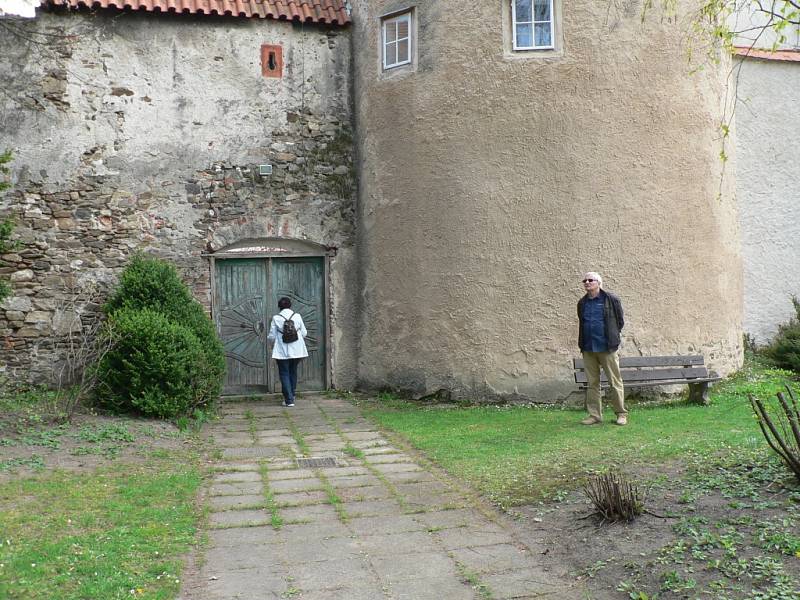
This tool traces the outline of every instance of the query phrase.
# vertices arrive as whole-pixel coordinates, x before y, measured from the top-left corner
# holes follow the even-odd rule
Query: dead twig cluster
[[[600,516],[603,522],[632,521],[644,512],[644,495],[637,486],[626,480],[622,475],[613,472],[593,477],[585,483],[583,488],[585,493],[596,509],[594,514]]]
[[[786,396],[782,391],[776,394],[777,404],[768,404],[750,393],[749,399],[760,428],[768,443],[800,481],[800,409],[794,393],[790,387],[786,385]]]

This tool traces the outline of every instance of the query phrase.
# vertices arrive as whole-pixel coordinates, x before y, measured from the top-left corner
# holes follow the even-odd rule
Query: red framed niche
[[[283,63],[282,45],[264,44],[261,47],[261,68],[263,77],[282,78]]]

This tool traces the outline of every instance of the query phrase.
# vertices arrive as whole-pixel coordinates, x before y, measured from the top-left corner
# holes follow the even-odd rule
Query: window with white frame
[[[402,14],[382,19],[382,40],[383,66],[384,70],[412,63],[412,12],[407,12]]]
[[[553,0],[511,0],[512,10],[513,42],[513,50],[527,50],[554,49],[554,31]]]

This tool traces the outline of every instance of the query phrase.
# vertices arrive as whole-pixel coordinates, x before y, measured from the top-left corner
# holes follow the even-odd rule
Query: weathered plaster
[[[736,114],[737,174],[737,197],[740,207],[744,270],[744,330],[762,344],[769,341],[776,332],[778,326],[796,315],[790,298],[800,295],[797,267],[800,256],[800,205],[797,200],[797,182],[800,178],[800,162],[797,157],[797,141],[800,137],[800,125],[795,118],[800,82],[800,63],[744,59],[738,77],[738,105]]]
[[[389,0],[354,1],[355,86],[360,173],[360,255],[363,283],[364,325],[359,366],[360,381],[367,386],[393,385],[424,394],[443,388],[459,395],[523,394],[547,402],[571,391],[570,358],[577,353],[575,304],[581,294],[580,275],[589,268],[605,274],[607,287],[620,295],[628,312],[622,352],[630,355],[699,352],[723,375],[741,364],[741,276],[736,211],[730,191],[730,177],[721,180],[719,133],[725,64],[691,76],[681,46],[684,29],[653,17],[642,24],[638,9],[609,20],[605,3],[562,3],[563,48],[560,55],[507,57],[503,34],[501,0],[465,5],[455,0],[416,4],[419,23],[418,65],[390,75],[379,73],[379,17],[404,4]]]
[[[11,372],[42,382],[63,353],[64,311],[74,289],[96,281],[106,290],[133,252],[140,250],[175,261],[201,301],[210,304],[208,262],[200,255],[246,238],[283,237],[306,239],[337,249],[331,271],[333,381],[345,387],[354,383],[356,341],[346,325],[354,320],[352,298],[355,294],[355,186],[352,141],[349,31],[261,20],[99,11],[40,15],[21,38],[0,30],[0,140],[14,152],[12,191],[2,198],[2,213],[17,220],[17,233],[25,245],[17,254],[3,256],[17,295],[0,310],[0,333],[6,342],[0,359]],[[261,76],[260,49],[264,43],[284,45],[284,75],[280,79]],[[258,176],[259,164],[273,164],[273,176]],[[95,311],[97,306],[81,306],[78,311]]]

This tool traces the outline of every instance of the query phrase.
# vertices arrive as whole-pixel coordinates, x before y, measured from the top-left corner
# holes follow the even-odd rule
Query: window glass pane
[[[387,43],[395,41],[397,39],[396,30],[396,24],[393,22],[389,22],[385,24],[385,28],[386,34],[385,40]]]
[[[531,11],[531,4],[532,0],[515,0],[515,14],[517,22],[532,22]]]
[[[400,39],[407,38],[409,35],[409,23],[406,19],[397,22],[397,38]]]
[[[409,59],[409,40],[400,40],[397,45],[397,62],[407,62]]]
[[[533,47],[532,24],[518,24],[516,27],[516,43],[517,47]]]
[[[534,7],[535,21],[550,21],[550,0],[534,0]]]
[[[541,24],[537,23],[535,26],[535,45],[538,47],[544,46],[548,46],[552,45],[551,38],[551,26],[549,23],[545,23]]]

